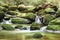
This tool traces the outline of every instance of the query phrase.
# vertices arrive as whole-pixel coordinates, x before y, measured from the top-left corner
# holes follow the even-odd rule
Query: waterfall
[[[40,31],[43,32],[46,30],[47,26],[44,26],[40,28]]]
[[[39,16],[36,15],[35,22],[41,24],[41,20],[40,20]]]

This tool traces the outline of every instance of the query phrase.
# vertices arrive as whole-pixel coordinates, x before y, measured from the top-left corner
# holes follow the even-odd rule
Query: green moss
[[[33,36],[33,38],[40,38],[44,36],[40,33],[35,33]]]
[[[40,30],[40,29],[42,26],[42,24],[34,23],[32,23],[30,29],[33,30]]]
[[[23,26],[20,24],[18,25],[16,25],[15,28],[20,29],[22,29]]]
[[[26,11],[30,12],[29,11],[31,12],[34,11],[35,7],[30,5],[28,6],[26,6],[27,11],[26,9]]]
[[[8,20],[12,17],[9,15],[5,15],[4,19],[7,20]]]
[[[60,17],[58,18],[57,18],[49,22],[50,25],[54,25],[52,24],[56,25],[60,25]]]
[[[44,14],[43,22],[46,26],[50,21],[54,19],[53,16],[49,15],[51,14],[46,14],[45,16]]]
[[[4,29],[2,30],[14,30],[14,29],[11,25],[7,24],[2,24],[2,26],[0,26]]]
[[[14,11],[8,11],[8,13],[6,14],[12,15],[16,15],[20,12]]]
[[[60,30],[60,25],[48,25],[47,30],[53,30],[57,31]]]
[[[27,16],[26,17],[30,19],[34,19],[35,18],[35,14],[33,13],[27,13]]]
[[[6,8],[1,6],[0,7],[1,12],[2,11],[6,11]]]
[[[9,8],[9,10],[13,10],[13,11],[17,9],[17,6],[9,6],[8,10]]]
[[[34,13],[29,13],[31,12],[27,13],[21,13],[16,16],[18,16],[23,18],[32,19],[32,20],[36,18],[34,17],[36,17]]]
[[[11,22],[13,23],[22,24],[26,24],[30,22],[29,20],[21,18],[12,18]]]
[[[45,11],[47,13],[51,12],[55,12],[54,9],[50,8],[46,8]]]

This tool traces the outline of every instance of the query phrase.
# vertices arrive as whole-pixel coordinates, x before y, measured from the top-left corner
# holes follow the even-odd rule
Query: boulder
[[[33,38],[40,38],[44,36],[40,33],[35,33],[34,35],[33,33]]]
[[[2,30],[14,30],[14,28],[9,24],[3,24],[0,26],[4,29]]]
[[[19,24],[15,26],[16,29],[20,29],[20,31],[23,27],[23,25]]]
[[[12,18],[11,21],[12,23],[19,24],[26,24],[30,22],[28,19],[20,18]]]
[[[60,17],[58,18],[57,18],[49,22],[49,25],[60,25]]]
[[[8,9],[13,11],[17,9],[17,6],[13,5],[15,6],[9,6]]]
[[[60,25],[47,25],[49,26],[45,29],[49,30],[58,31],[60,30]]]
[[[40,30],[40,29],[42,26],[42,24],[39,24],[34,22],[34,23],[31,24],[30,30]]]

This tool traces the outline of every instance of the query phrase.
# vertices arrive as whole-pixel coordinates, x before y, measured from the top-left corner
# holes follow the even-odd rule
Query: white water
[[[18,33],[22,33],[33,32],[46,32],[44,31],[49,32],[56,33],[60,33],[60,31],[58,31],[46,30],[47,26],[44,26],[39,29],[41,30],[30,30],[30,26],[25,26],[27,25],[23,26],[24,27],[28,28],[27,29],[27,30],[22,29],[24,30],[16,29],[12,32],[15,33],[13,32]],[[41,24],[41,21],[39,17],[37,16],[36,15],[35,22]],[[11,21],[12,20],[5,20],[3,21],[7,24],[12,24]]]
[[[46,30],[47,26],[44,26],[40,28],[40,31],[43,32]]]
[[[35,22],[41,24],[41,20],[40,20],[39,16],[36,15]]]

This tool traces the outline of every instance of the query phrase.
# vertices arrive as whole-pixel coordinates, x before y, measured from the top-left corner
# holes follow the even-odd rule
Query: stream
[[[21,33],[32,32],[47,32],[56,33],[60,33],[60,31],[56,31],[50,30],[46,30],[47,26],[44,26],[39,29],[41,30],[30,30],[30,26],[27,26],[28,27],[25,26],[23,27],[26,27],[26,30],[22,29],[24,30],[16,29],[12,32],[18,33],[21,32]],[[36,16],[35,21],[37,23],[41,24],[41,20],[39,19],[42,17]],[[0,23],[3,24],[3,22],[7,24],[12,24],[11,21],[12,20],[2,20],[4,21]],[[14,27],[14,26],[13,25],[13,27]]]

